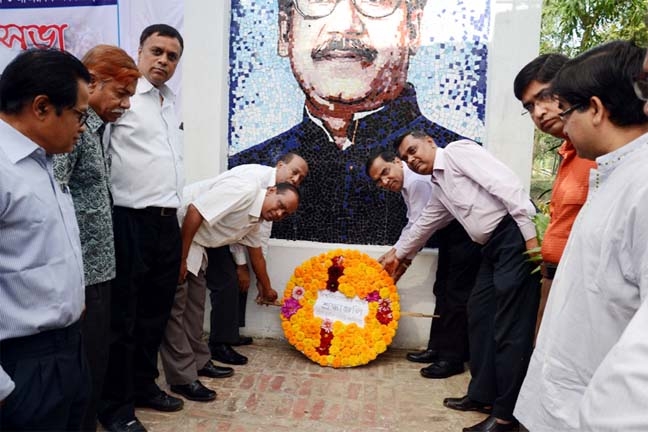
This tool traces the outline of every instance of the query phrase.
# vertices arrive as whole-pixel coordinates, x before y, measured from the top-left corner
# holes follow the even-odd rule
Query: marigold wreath
[[[351,367],[365,364],[375,359],[377,355],[385,351],[395,335],[400,315],[399,295],[393,281],[376,260],[359,251],[338,249],[310,258],[295,269],[285,289],[280,314],[284,333],[291,344],[313,361],[323,366],[342,367]]]

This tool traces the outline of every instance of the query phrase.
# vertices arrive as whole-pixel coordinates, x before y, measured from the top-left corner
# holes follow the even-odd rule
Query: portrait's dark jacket
[[[297,153],[309,162],[309,173],[300,188],[301,200],[298,211],[293,216],[273,225],[272,237],[293,240],[302,240],[335,243],[394,245],[406,223],[406,209],[401,194],[379,189],[365,173],[365,162],[376,148],[392,148],[393,140],[412,130],[421,130],[433,137],[438,146],[443,147],[447,144],[463,137],[436,124],[423,116],[419,110],[415,89],[409,83],[399,97],[388,103],[379,111],[353,122],[348,129],[348,139],[354,144],[342,151],[331,141],[321,127],[313,123],[305,109],[302,122],[277,136],[234,155],[229,158],[229,168],[242,164],[255,163],[274,166],[281,156],[290,151]]]

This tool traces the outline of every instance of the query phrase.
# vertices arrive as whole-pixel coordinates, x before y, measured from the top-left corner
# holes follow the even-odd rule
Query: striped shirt
[[[54,179],[52,160],[40,146],[0,119],[0,341],[34,334],[47,330],[66,327],[79,320],[84,304],[84,287],[83,268],[79,232],[69,190],[60,187]],[[4,399],[15,388],[12,381],[0,366],[0,400]]]

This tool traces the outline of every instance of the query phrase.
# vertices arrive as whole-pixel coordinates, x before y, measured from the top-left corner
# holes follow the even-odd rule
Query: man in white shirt
[[[645,111],[645,102],[648,98],[647,74],[641,70],[647,50],[627,41],[615,41],[592,49],[566,63],[553,81],[553,91],[559,100],[564,131],[581,157],[597,161],[597,168],[591,171],[588,197],[574,224],[550,293],[532,359],[516,405],[515,415],[530,431],[648,431],[648,306],[648,134],[648,118]]]
[[[207,402],[216,399],[216,393],[206,387],[198,380],[198,376],[210,376],[209,371],[214,368],[210,358],[210,350],[202,338],[202,329],[205,296],[208,284],[224,276],[217,271],[223,266],[211,251],[226,245],[240,243],[253,248],[261,248],[260,226],[265,221],[278,221],[295,212],[299,202],[299,191],[290,183],[282,183],[269,187],[258,179],[251,179],[239,172],[228,171],[216,177],[187,186],[184,191],[184,204],[177,216],[182,226],[182,260],[179,281],[174,306],[167,327],[161,355],[166,377],[172,391],[178,393],[191,400]],[[236,308],[236,290],[233,297],[235,303],[231,307]]]
[[[466,304],[475,280],[481,262],[481,246],[473,242],[458,222],[453,221],[445,228],[439,231],[435,237],[438,244],[438,259],[436,277],[433,289],[435,297],[435,315],[440,316],[432,321],[427,349],[420,353],[408,353],[407,360],[432,364],[420,370],[422,377],[441,379],[464,372],[464,361],[469,358]],[[401,192],[406,205],[408,222],[403,229],[397,247],[420,215],[431,196],[432,184],[429,177],[415,173],[392,152],[382,150],[372,154],[366,164],[367,174],[378,187],[394,192]],[[395,274],[395,281],[405,272],[416,252],[401,262]]]
[[[257,261],[252,266],[261,272],[256,275],[258,294],[256,298],[257,302],[272,301],[271,297],[276,299],[276,294],[272,287],[267,272],[265,256],[267,255],[268,245],[273,223],[265,220],[260,227],[262,245],[259,249],[236,244],[229,246],[236,266],[236,273],[235,278],[238,282],[238,309],[234,310],[233,305],[229,305],[223,309],[219,307],[218,292],[227,289],[227,284],[232,281],[233,277],[228,277],[220,279],[217,284],[209,287],[212,300],[212,309],[210,337],[210,344],[217,344],[219,329],[227,329],[225,333],[237,332],[230,324],[238,322],[238,327],[244,327],[247,297],[250,282],[250,278],[247,254],[251,261]],[[269,187],[273,186],[278,183],[286,182],[298,187],[308,174],[309,168],[307,163],[300,155],[290,152],[281,157],[274,168],[269,166],[254,164],[240,165],[229,170],[240,174],[249,179],[258,179]],[[252,338],[239,335],[230,346],[248,345],[252,343]],[[216,359],[227,362],[228,358]],[[234,284],[228,289],[235,289]],[[238,312],[238,317],[231,315]],[[231,272],[231,266],[226,269]]]
[[[448,408],[465,411],[492,412],[487,419],[470,427],[464,428],[464,432],[487,431],[518,431],[519,425],[513,416],[514,405],[530,358],[540,291],[539,274],[531,274],[534,268],[524,251],[537,247],[535,227],[531,218],[536,212],[520,181],[511,170],[476,143],[466,140],[455,141],[444,148],[438,148],[431,137],[419,131],[413,131],[398,139],[394,145],[403,161],[418,174],[430,175],[433,187],[431,198],[422,213],[392,254],[386,258],[384,265],[388,272],[393,272],[403,259],[420,248],[431,234],[457,219],[475,242],[482,245],[482,261],[475,285],[468,301],[468,322],[472,378],[466,395],[459,398],[445,398],[444,403]]]
[[[180,268],[181,239],[175,211],[181,206],[182,190],[184,186],[181,126],[174,112],[174,94],[165,83],[173,76],[183,51],[183,39],[176,29],[164,24],[155,24],[142,31],[138,53],[138,67],[143,76],[138,82],[135,95],[131,99],[131,107],[111,128],[110,143],[112,196],[114,201],[113,218],[115,242],[116,273],[111,296],[111,330],[113,334],[103,394],[98,413],[99,421],[110,431],[138,432],[145,430],[135,416],[134,405],[165,411],[182,410],[183,400],[168,395],[158,387],[155,381],[158,376],[157,354],[173,302]]]

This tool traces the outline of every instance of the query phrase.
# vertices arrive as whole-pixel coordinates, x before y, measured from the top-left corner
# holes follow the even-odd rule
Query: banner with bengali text
[[[36,47],[48,47],[66,50],[80,58],[91,47],[100,43],[119,45],[119,21],[118,0],[0,0],[0,70],[21,50]]]
[[[183,33],[184,0],[0,0],[0,72],[22,50],[35,47],[48,47],[66,50],[80,58],[91,48],[99,44],[119,45],[136,60],[140,33],[148,25],[159,23],[169,24]],[[168,85],[179,94],[181,78],[181,66]]]

